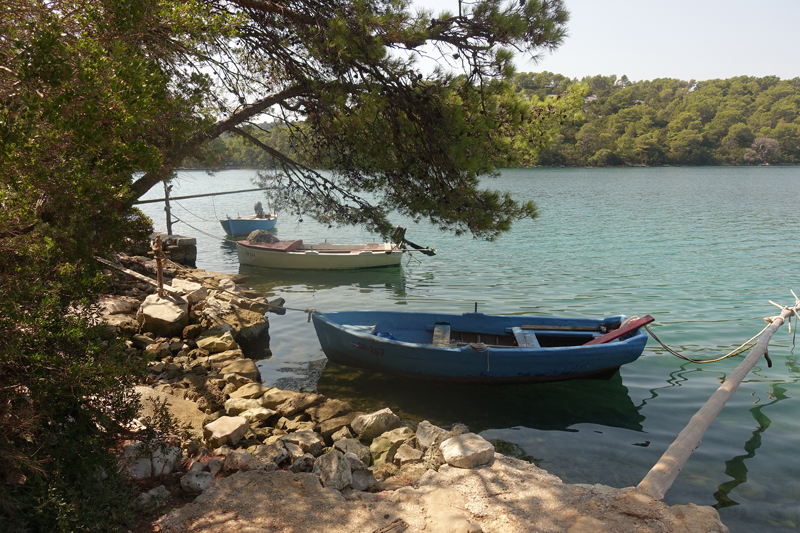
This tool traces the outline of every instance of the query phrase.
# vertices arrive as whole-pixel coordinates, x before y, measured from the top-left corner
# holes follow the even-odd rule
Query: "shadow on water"
[[[348,401],[357,410],[370,411],[387,406],[404,420],[417,423],[425,419],[436,425],[447,426],[460,422],[465,424],[474,432],[495,428],[508,428],[518,426],[544,430],[565,430],[574,424],[588,423],[641,431],[644,418],[633,403],[619,373],[606,380],[576,380],[552,383],[496,385],[452,384],[404,379],[335,364],[328,361],[318,380],[317,391],[327,396]]]
[[[393,291],[396,296],[403,296],[405,292],[405,282],[402,267],[392,267],[352,270],[331,270],[325,271],[282,269],[272,269],[243,265],[239,265],[239,274],[250,276],[248,284],[255,287],[261,286],[270,288],[300,286],[309,291],[325,290],[345,286],[371,288],[382,286]]]

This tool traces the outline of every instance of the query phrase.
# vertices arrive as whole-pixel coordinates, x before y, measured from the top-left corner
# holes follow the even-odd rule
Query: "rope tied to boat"
[[[751,348],[757,343],[757,339],[766,331],[775,320],[784,320],[779,316],[774,317],[765,317],[764,319],[767,324],[761,331],[730,352],[722,356],[716,358],[705,360],[694,359],[683,355],[668,346],[652,331],[648,325],[643,326],[651,337],[655,340],[669,353],[675,356],[692,363],[699,364],[718,362],[727,358],[738,355]],[[795,315],[799,316],[795,308],[789,308],[781,306],[770,301],[770,303],[784,309],[791,309]],[[764,356],[767,362],[768,367],[773,366],[768,354],[765,352]],[[625,320],[621,326],[639,318],[634,316]]]

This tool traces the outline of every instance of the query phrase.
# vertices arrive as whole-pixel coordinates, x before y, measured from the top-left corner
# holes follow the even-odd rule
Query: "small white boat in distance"
[[[328,270],[340,270],[399,266],[404,250],[399,243],[339,244],[322,243],[316,244],[304,244],[302,240],[257,243],[246,240],[235,243],[240,264],[268,268]]]

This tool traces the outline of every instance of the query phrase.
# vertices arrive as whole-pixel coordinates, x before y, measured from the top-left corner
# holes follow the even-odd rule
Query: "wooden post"
[[[153,247],[157,268],[157,293],[159,297],[163,298],[165,294],[163,283],[163,270],[162,259],[163,255],[161,239],[160,235],[156,237]]]
[[[172,231],[171,212],[169,200],[169,195],[173,186],[167,186],[167,182],[165,180],[163,183],[165,191],[165,199],[164,197],[165,205],[166,219],[167,235],[173,235]]]
[[[759,340],[747,356],[734,370],[700,410],[693,416],[687,425],[637,487],[651,493],[655,499],[662,500],[692,453],[700,444],[704,434],[743,380],[760,358],[766,354],[769,342],[773,334],[800,306],[800,301],[796,299],[795,307],[782,307],[782,312],[764,331]]]

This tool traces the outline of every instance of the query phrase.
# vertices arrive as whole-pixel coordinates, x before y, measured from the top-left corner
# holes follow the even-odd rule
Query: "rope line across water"
[[[711,363],[720,361],[739,354],[756,345],[756,339],[762,335],[776,317],[768,317],[764,319],[769,323],[760,332],[729,353],[717,358],[705,360],[700,360],[689,358],[674,350],[661,341],[648,325],[643,326],[651,337],[659,343],[668,353],[687,361],[698,364]],[[624,321],[621,326],[640,317],[633,316]],[[771,362],[766,354],[765,356],[771,367]]]

